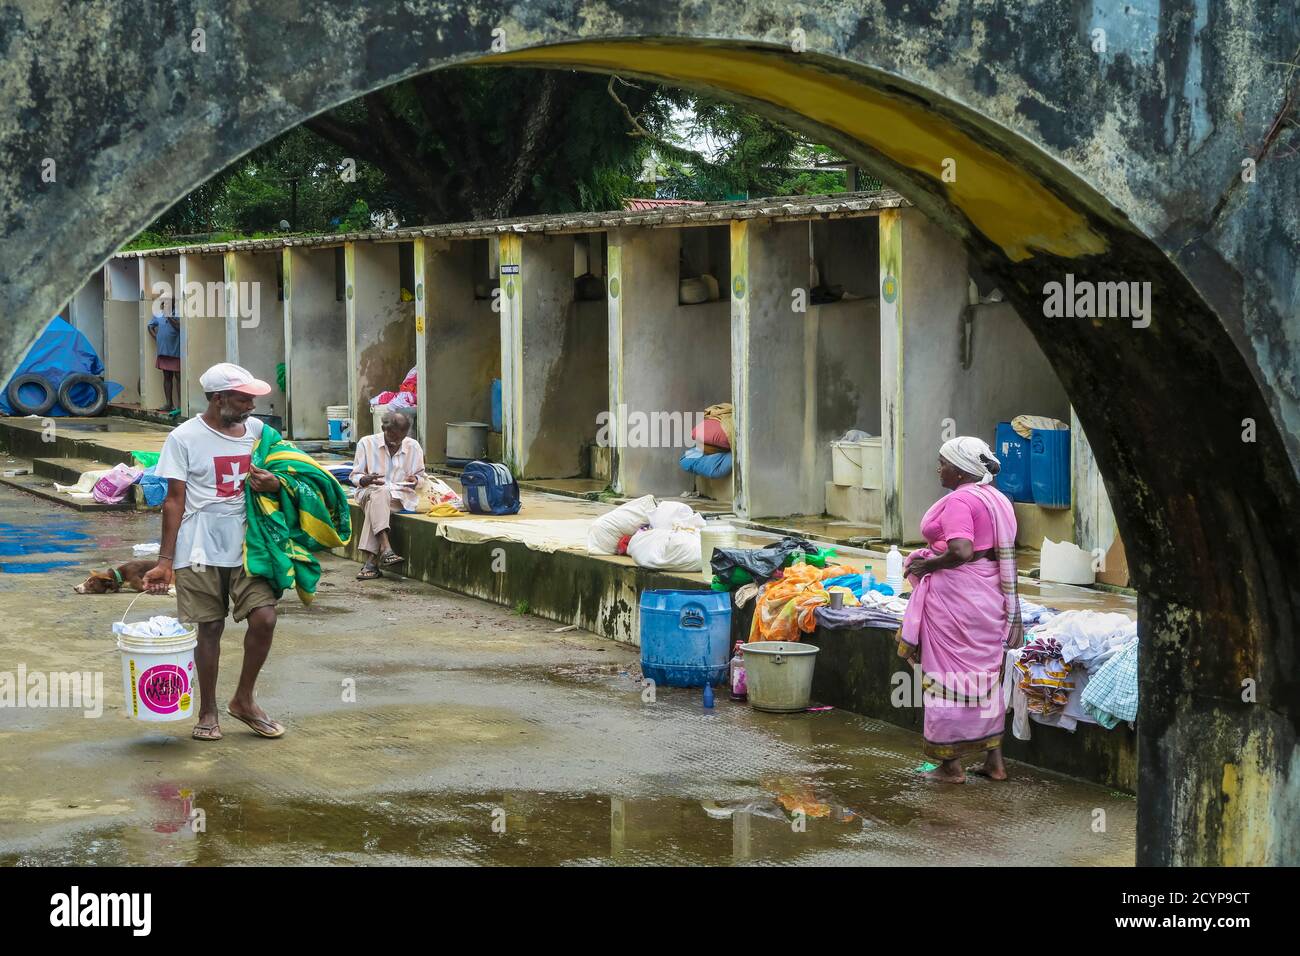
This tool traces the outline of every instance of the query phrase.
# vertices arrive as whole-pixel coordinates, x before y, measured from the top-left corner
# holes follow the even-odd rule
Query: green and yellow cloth
[[[322,570],[313,552],[344,546],[351,538],[351,514],[346,492],[334,477],[269,426],[264,426],[260,441],[252,453],[252,464],[273,473],[281,483],[278,493],[261,493],[246,489],[247,524],[244,551],[244,572],[266,578],[278,595],[293,586],[303,604],[311,604]]]

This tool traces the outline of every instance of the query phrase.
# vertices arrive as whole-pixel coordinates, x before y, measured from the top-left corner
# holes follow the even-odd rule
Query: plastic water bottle
[[[896,593],[901,589],[903,582],[903,558],[896,544],[891,546],[886,558],[887,575],[886,582]]]
[[[706,709],[714,709],[714,694],[712,684],[706,683],[703,690],[703,707]]]

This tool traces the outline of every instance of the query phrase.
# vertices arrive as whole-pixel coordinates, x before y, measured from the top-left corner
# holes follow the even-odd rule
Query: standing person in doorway
[[[198,644],[195,652],[201,708],[192,735],[197,740],[220,740],[216,691],[221,638],[227,614],[232,608],[235,622],[247,620],[243,664],[237,689],[226,711],[262,737],[282,737],[285,728],[270,718],[254,699],[254,685],[271,646],[276,620],[276,593],[266,579],[246,574],[242,565],[246,522],[244,484],[259,492],[277,491],[280,483],[269,471],[251,466],[251,454],[262,433],[263,422],[251,416],[256,396],[268,394],[271,387],[240,366],[225,362],[208,369],[199,379],[208,404],[204,413],[176,427],[166,439],[155,473],[169,481],[164,505],[159,561],[143,578],[150,593],[165,593],[174,580],[180,621],[198,624]]]
[[[416,485],[425,468],[422,449],[417,441],[409,436],[410,419],[400,411],[386,411],[382,417],[382,432],[362,438],[358,443],[350,481],[359,488],[356,499],[366,515],[357,547],[367,557],[356,579],[371,580],[382,576],[379,566],[388,567],[400,564],[404,559],[392,550],[389,535],[391,513],[404,509],[414,511],[417,504]]]
[[[176,315],[172,298],[166,297],[154,301],[152,318],[147,327],[150,335],[155,341],[157,353],[155,365],[162,373],[166,406],[162,410],[172,414],[179,413],[179,374],[180,370],[179,347],[179,321]]]

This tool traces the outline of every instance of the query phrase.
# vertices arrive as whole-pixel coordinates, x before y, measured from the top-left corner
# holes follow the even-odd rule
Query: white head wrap
[[[950,440],[941,445],[940,456],[964,472],[978,478],[980,484],[988,484],[994,479],[985,462],[997,461],[995,455],[984,441],[976,437],[962,436]]]

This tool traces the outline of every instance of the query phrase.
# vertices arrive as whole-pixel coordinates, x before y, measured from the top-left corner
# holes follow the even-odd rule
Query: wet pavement
[[[104,715],[87,718],[78,709],[0,707],[0,864],[442,863],[447,864],[1120,864],[1134,862],[1134,798],[1012,763],[1012,781],[947,787],[921,781],[919,736],[845,711],[770,716],[720,698],[714,710],[703,709],[698,691],[657,689],[653,702],[644,699],[636,651],[576,630],[399,578],[356,583],[355,564],[327,556],[318,602],[309,609],[287,596],[258,699],[289,731],[281,741],[261,740],[229,717],[221,721],[225,739],[210,744],[189,739],[190,722],[144,725],[123,717],[120,669],[110,624],[124,614],[131,596],[77,596],[70,589],[91,570],[130,559],[132,543],[158,540],[159,516],[115,513],[78,516],[17,492],[0,490],[0,673],[88,670],[103,673]],[[236,683],[242,628],[228,623],[219,689],[224,703]],[[131,617],[175,611],[171,599],[145,596]]]

